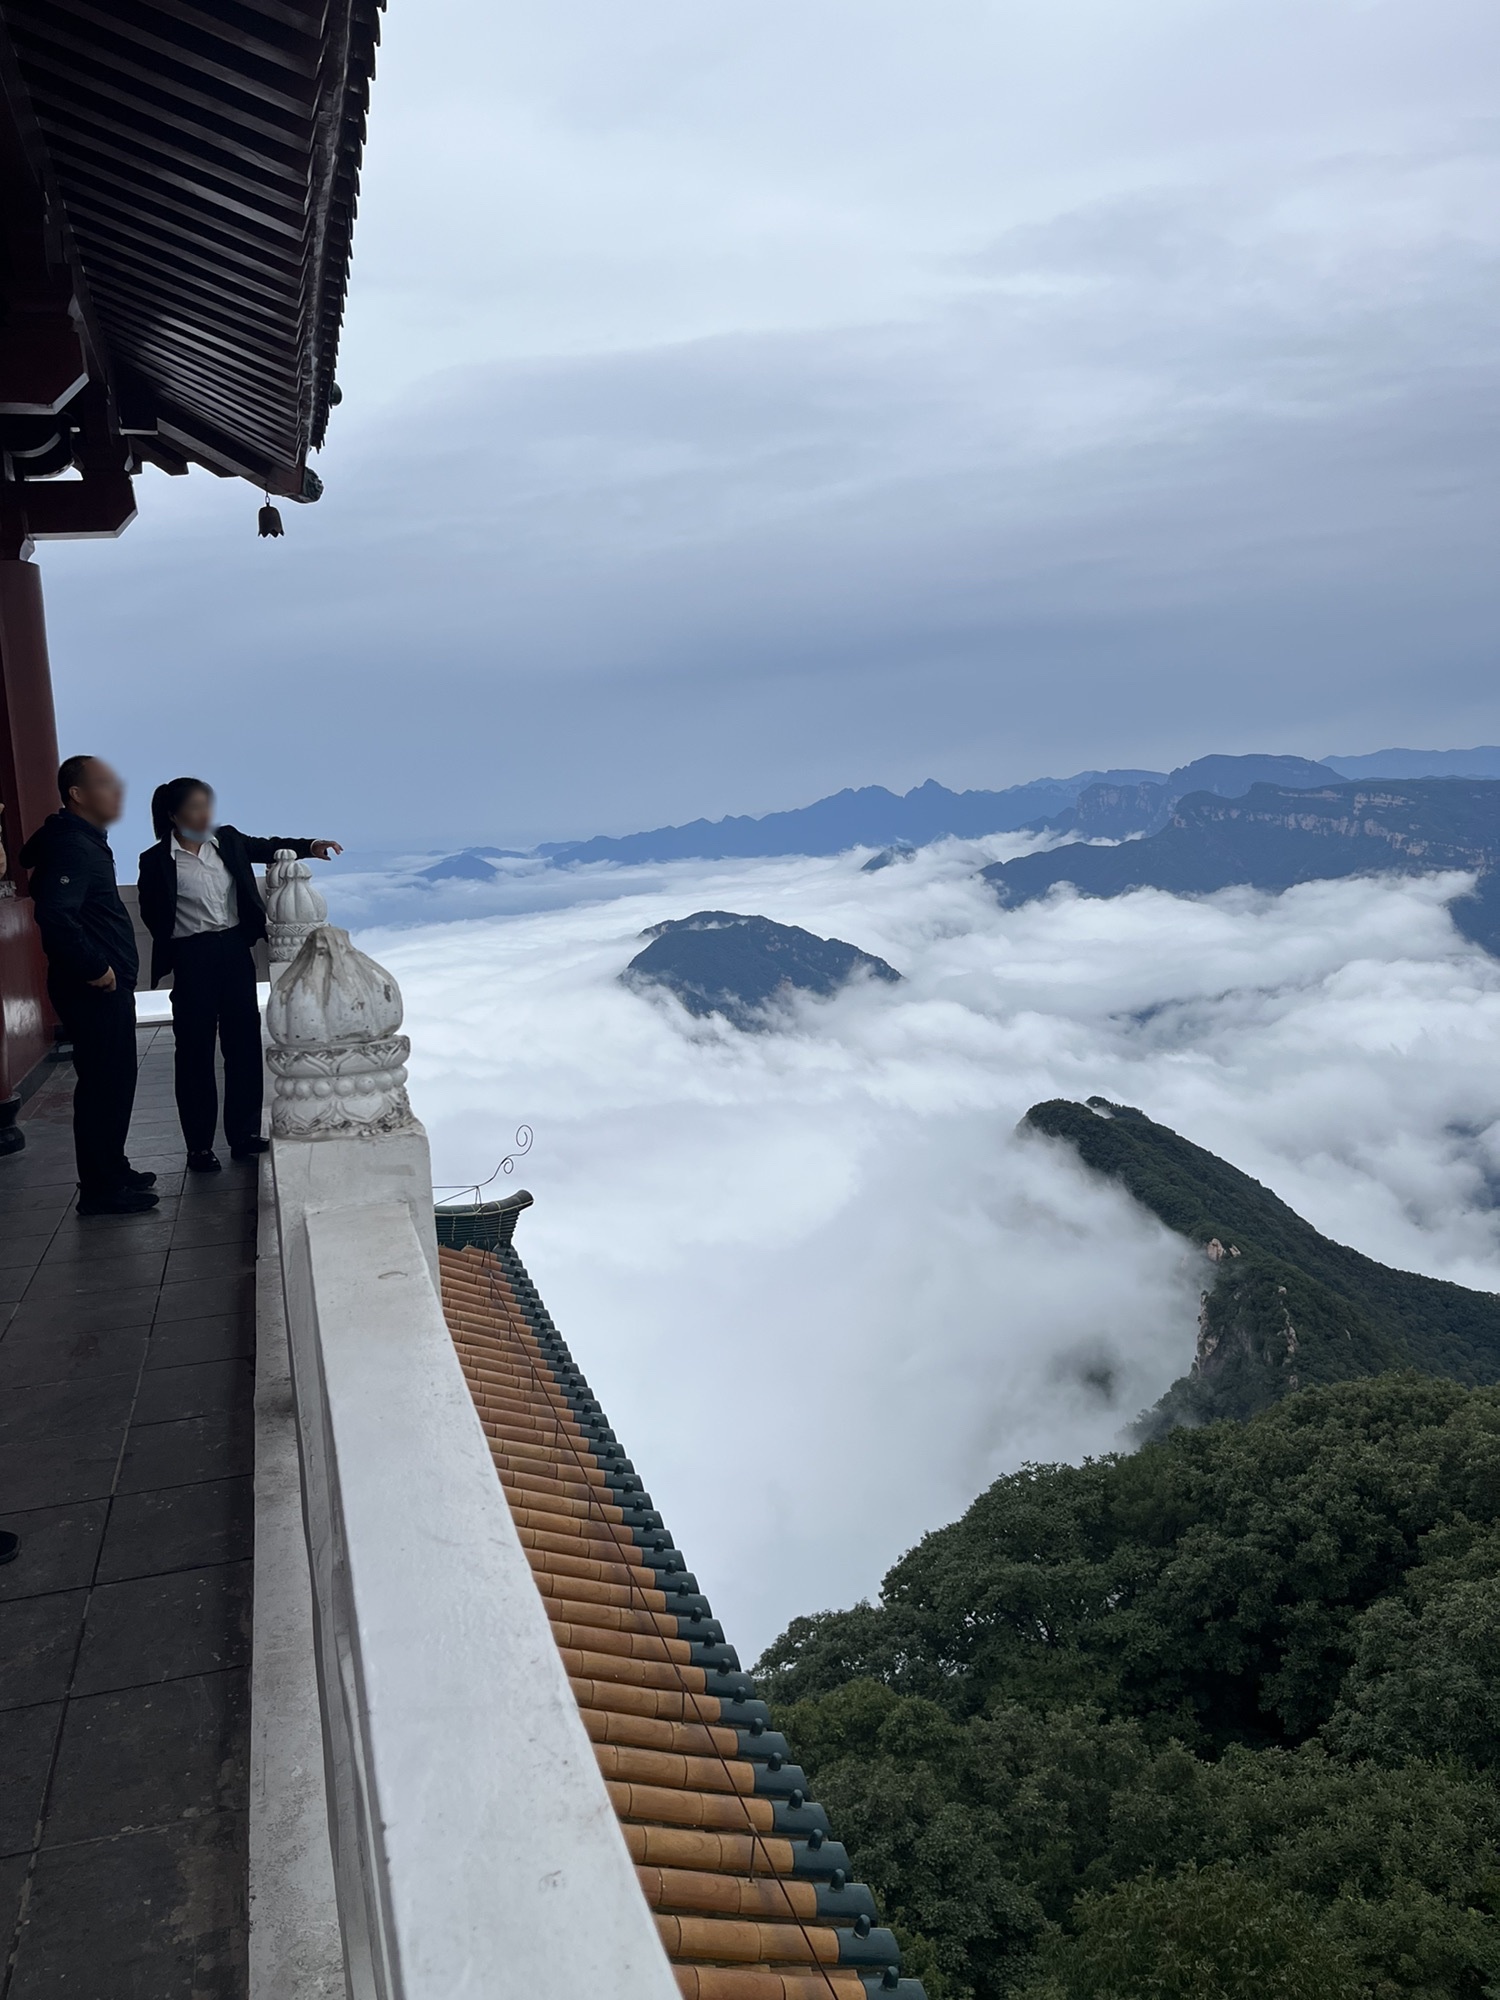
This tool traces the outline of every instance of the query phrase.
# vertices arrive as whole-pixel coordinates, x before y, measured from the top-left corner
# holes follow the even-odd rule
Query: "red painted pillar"
[[[4,807],[4,842],[9,858],[9,879],[0,882],[0,1101],[8,1099],[51,1044],[53,1018],[45,994],[45,965],[18,856],[23,842],[56,806],[57,737],[39,571],[31,561],[0,554],[0,802]]]

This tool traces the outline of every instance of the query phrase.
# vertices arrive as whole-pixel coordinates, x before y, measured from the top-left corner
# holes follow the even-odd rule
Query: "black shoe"
[[[139,1171],[126,1168],[121,1184],[125,1189],[146,1190],[155,1186],[158,1176],[152,1171]]]
[[[116,1189],[94,1194],[81,1194],[77,1206],[77,1213],[81,1216],[128,1214],[143,1213],[158,1206],[159,1197],[153,1192],[143,1189],[121,1187]]]
[[[232,1157],[237,1161],[262,1155],[269,1150],[269,1142],[265,1137],[256,1136],[231,1145]]]
[[[21,1549],[20,1537],[11,1531],[0,1531],[0,1566],[15,1559]]]
[[[213,1173],[221,1170],[221,1162],[212,1150],[188,1152],[186,1163],[188,1170],[197,1173]]]

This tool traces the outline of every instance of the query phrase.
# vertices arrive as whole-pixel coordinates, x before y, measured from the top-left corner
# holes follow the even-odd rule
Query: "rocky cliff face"
[[[1208,792],[1224,797],[1240,797],[1259,784],[1299,789],[1337,781],[1339,774],[1332,768],[1300,757],[1254,754],[1205,756],[1162,777],[1140,773],[1114,773],[1081,789],[1073,806],[1038,824],[1057,831],[1072,832],[1084,839],[1120,839],[1158,832],[1168,824],[1177,801],[1190,793]]]
[[[1431,871],[1446,868],[1490,868],[1500,856],[1500,784],[1494,781],[1432,780],[1406,784],[1344,785],[1301,791],[1259,785],[1241,799],[1223,799],[1200,793],[1180,800],[1167,825],[1181,833],[1206,837],[1216,830],[1231,829],[1249,846],[1258,831],[1276,836],[1287,834],[1314,842],[1358,845],[1370,867],[1382,860],[1403,870]]]

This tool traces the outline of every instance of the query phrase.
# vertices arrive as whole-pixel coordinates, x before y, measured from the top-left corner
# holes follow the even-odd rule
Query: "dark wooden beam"
[[[7,319],[0,326],[0,415],[51,415],[59,411],[88,381],[88,366],[79,324],[67,306],[44,300],[32,311],[23,298],[12,298]]]
[[[135,518],[135,496],[130,476],[121,473],[88,475],[82,478],[0,483],[0,518],[21,517],[30,539],[115,538]]]

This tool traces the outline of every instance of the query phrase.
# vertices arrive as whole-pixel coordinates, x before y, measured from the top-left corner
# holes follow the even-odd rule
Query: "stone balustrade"
[[[285,1573],[290,1549],[306,1571],[256,1576],[256,1603],[276,1607],[274,1638],[263,1659],[258,1621],[253,1731],[251,1991],[254,2000],[306,2000],[343,1991],[350,2000],[480,2000],[517,1991],[532,2000],[675,2000],[677,1988],[635,1875],[444,1321],[437,1290],[431,1166],[426,1136],[407,1099],[401,995],[394,979],[333,926],[313,922],[281,971],[268,1002],[273,1140],[262,1218],[264,1412],[258,1414],[257,1547]],[[306,914],[305,866],[274,884],[279,942]],[[323,1784],[297,1746],[322,1741]],[[294,1435],[301,1494],[285,1491]]]

